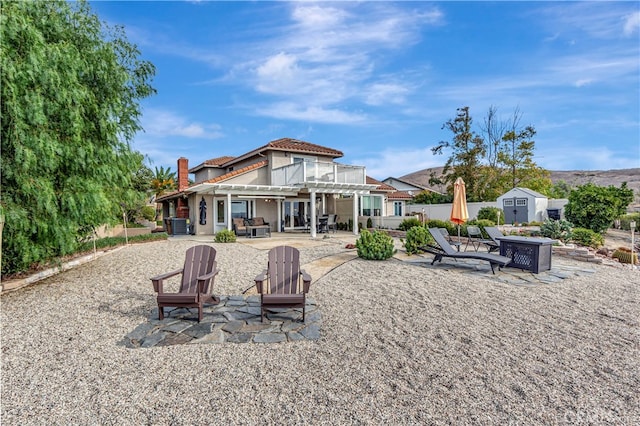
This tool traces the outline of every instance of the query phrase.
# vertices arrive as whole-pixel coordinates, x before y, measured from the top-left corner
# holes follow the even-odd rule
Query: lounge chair
[[[305,314],[306,294],[309,290],[311,278],[306,272],[300,269],[299,250],[290,246],[280,246],[270,249],[268,256],[268,265],[266,270],[255,278],[257,291],[261,296],[261,320],[264,321],[265,310],[272,308],[302,308],[302,322],[305,322]]]
[[[476,252],[477,252],[481,245],[487,246],[489,252],[491,252],[499,249],[499,245],[498,245],[491,239],[485,239],[479,226],[469,225],[466,227],[468,236],[467,244],[465,247],[465,252],[467,249],[470,243]]]
[[[220,299],[212,294],[215,277],[217,273],[216,251],[213,247],[205,245],[199,245],[187,249],[183,268],[176,270],[151,278],[157,297],[159,320],[164,320],[164,307],[175,307],[198,308],[198,322],[202,321],[204,304],[218,304]],[[164,291],[163,283],[166,279],[182,274],[181,284],[178,293],[169,293]]]
[[[457,240],[455,241],[452,239],[446,228],[436,228],[443,236],[451,246],[453,246],[459,251],[462,244],[461,242]]]
[[[429,232],[438,245],[437,247],[432,245],[425,245],[418,248],[421,250],[433,254],[434,258],[431,264],[433,265],[436,261],[441,262],[443,257],[450,257],[456,259],[476,259],[490,262],[492,273],[495,274],[494,267],[497,265],[499,269],[507,265],[511,262],[511,258],[490,253],[468,252],[460,252],[456,251],[437,228],[429,228]]]
[[[495,251],[499,251],[500,247],[500,242],[499,238],[504,236],[502,232],[496,227],[485,227],[484,229],[487,234],[493,243],[488,243],[489,247],[489,252]]]

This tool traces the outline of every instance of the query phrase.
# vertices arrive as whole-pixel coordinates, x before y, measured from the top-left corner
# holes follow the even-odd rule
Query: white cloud
[[[326,6],[301,4],[294,8],[292,15],[292,18],[296,21],[303,27],[315,30],[334,27],[342,22],[347,16],[345,11],[330,6]]]
[[[390,103],[402,104],[410,90],[408,85],[395,82],[393,76],[386,76],[384,81],[373,81],[373,74],[379,66],[378,61],[394,50],[403,50],[419,41],[421,26],[440,23],[443,14],[437,9],[419,11],[393,8],[386,4],[369,3],[365,13],[354,3],[318,4],[294,3],[291,12],[292,25],[283,29],[284,36],[266,40],[260,47],[260,51],[279,52],[251,60],[251,65],[235,68],[243,71],[236,76],[244,75],[257,92],[274,96],[278,99],[269,107],[257,107],[259,114],[282,118],[294,118],[320,122],[341,123],[359,123],[365,118],[362,114],[345,112],[340,106],[345,102],[353,100],[371,105]]]
[[[164,138],[165,137],[177,136],[189,138],[196,138],[213,139],[223,137],[220,125],[214,123],[204,124],[187,120],[187,119],[173,112],[165,110],[151,108],[145,110],[142,120],[142,125],[148,135]]]
[[[287,80],[293,78],[297,72],[296,57],[293,55],[281,52],[276,55],[270,57],[261,65],[257,69],[257,74],[260,80],[267,81],[272,84],[276,83],[283,80]]]
[[[580,79],[575,82],[575,86],[577,87],[581,87],[586,86],[592,83],[593,81],[592,79],[588,78],[583,78],[585,79]]]
[[[640,11],[635,12],[628,15],[624,18],[623,33],[626,36],[630,36],[637,32],[640,28]]]
[[[634,2],[554,2],[540,10],[544,17],[540,24],[548,26],[555,34],[569,35],[573,36],[578,35],[586,35],[593,38],[606,39],[618,38],[622,35],[628,36],[637,30],[640,25],[640,15]]]
[[[409,88],[398,83],[375,83],[364,89],[365,93],[365,102],[370,105],[376,105],[401,104],[405,102],[407,96],[410,92]]]
[[[280,102],[264,107],[257,107],[257,114],[280,119],[289,119],[309,122],[313,122],[337,124],[355,124],[364,122],[368,118],[364,114],[348,112],[337,109],[330,109],[317,106],[301,106],[295,103],[289,102]]]

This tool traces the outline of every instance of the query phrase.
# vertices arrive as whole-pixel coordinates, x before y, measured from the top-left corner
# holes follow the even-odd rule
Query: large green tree
[[[469,107],[457,108],[457,114],[455,118],[446,122],[442,127],[453,133],[452,141],[442,141],[431,150],[435,154],[441,154],[446,149],[451,150],[451,154],[444,166],[441,179],[432,175],[430,183],[434,184],[445,183],[450,191],[457,177],[462,177],[465,182],[467,198],[471,201],[482,201],[481,196],[482,181],[481,177],[482,161],[486,151],[483,139],[472,130],[472,118],[469,112]]]
[[[535,145],[533,138],[536,132],[533,126],[520,126],[521,112],[516,108],[512,117],[507,120],[498,119],[497,108],[491,106],[481,126],[482,137],[472,129],[472,118],[467,107],[459,108],[456,118],[447,122],[443,127],[453,132],[452,142],[444,141],[431,149],[434,154],[443,154],[447,149],[451,153],[446,163],[441,177],[431,175],[430,184],[448,183],[448,190],[452,190],[452,184],[458,176],[463,177],[466,185],[466,192],[468,201],[481,201],[494,200],[503,193],[517,186],[523,186],[546,194],[553,183],[549,178],[549,172],[537,166],[533,160]]]
[[[140,128],[140,100],[156,92],[150,83],[156,70],[151,63],[140,59],[138,48],[128,41],[122,28],[110,28],[103,24],[84,1],[74,3],[57,1],[3,1],[0,5],[1,98],[2,202],[6,222],[2,236],[2,273],[11,273],[27,268],[32,264],[73,252],[79,239],[86,230],[113,220],[122,209],[141,163],[140,154],[132,150],[129,143]]]

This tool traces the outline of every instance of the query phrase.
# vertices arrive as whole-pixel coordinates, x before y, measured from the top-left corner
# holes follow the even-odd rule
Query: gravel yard
[[[376,424],[570,424],[581,423],[637,425],[640,421],[640,273],[620,267],[594,265],[595,273],[548,285],[516,286],[452,271],[421,267],[394,259],[382,262],[353,259],[313,282],[311,292],[323,314],[320,340],[272,344],[178,345],[134,350],[123,346],[123,337],[150,318],[156,302],[149,277],[181,266],[186,248],[195,241],[165,241],[129,246],[24,289],[1,296],[2,377],[1,418],[3,425],[56,424],[275,424],[279,423]],[[215,284],[218,294],[240,294],[266,265],[267,250],[243,244],[215,244],[220,271]],[[302,263],[344,251],[342,244],[322,241],[301,248]]]

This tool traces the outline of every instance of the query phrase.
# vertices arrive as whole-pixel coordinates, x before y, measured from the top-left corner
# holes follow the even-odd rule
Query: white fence
[[[406,206],[408,214],[419,213],[425,215],[429,219],[449,220],[452,206],[452,204],[410,204]],[[502,209],[496,202],[469,202],[467,206],[470,220],[477,218],[479,210],[485,207],[496,207]],[[547,209],[561,209],[561,217],[564,217],[564,206],[568,203],[568,199],[549,199],[548,202]],[[544,221],[548,216],[546,210],[541,212],[541,216]]]

